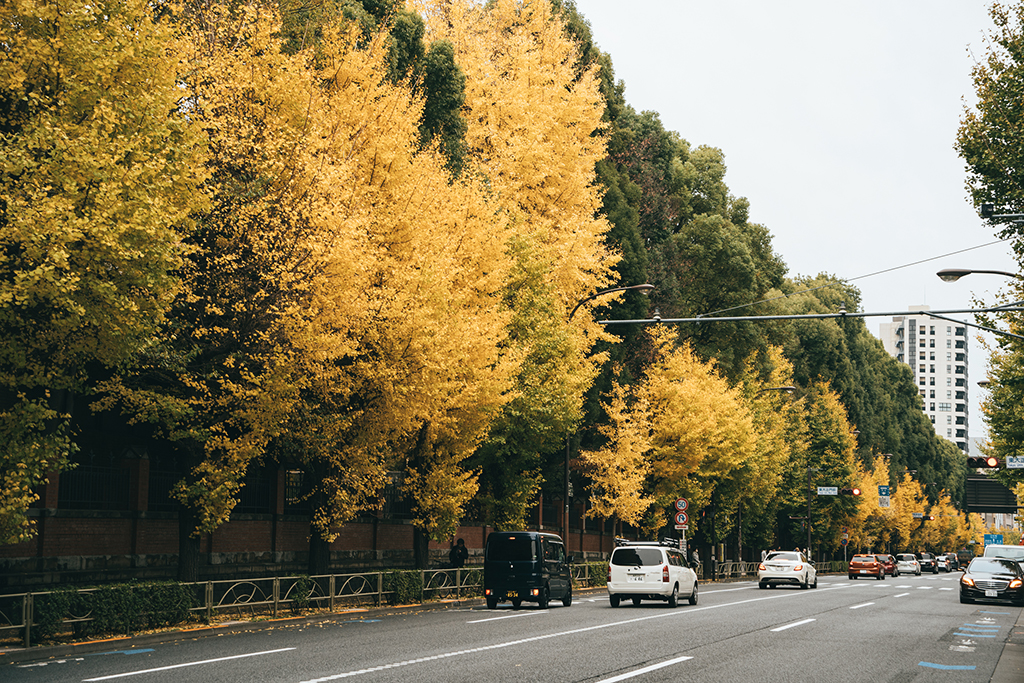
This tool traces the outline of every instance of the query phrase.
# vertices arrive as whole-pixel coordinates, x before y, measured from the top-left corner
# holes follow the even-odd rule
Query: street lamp
[[[569,471],[571,440],[571,433],[566,439],[566,444],[564,464],[564,501],[562,521],[562,538],[568,549],[568,537],[570,502],[570,486]],[[647,292],[656,288],[651,283],[629,286],[617,287],[598,291],[593,294],[578,301],[568,316],[568,323],[572,320],[576,312],[582,305],[603,295],[632,290]]]
[[[954,282],[965,276],[972,274],[988,274],[999,275],[1019,279],[1024,279],[1018,274],[1005,271],[980,269],[944,269],[937,272],[937,276],[945,282]]]
[[[807,529],[807,543],[805,550],[809,559],[813,557],[811,550],[811,471],[820,471],[820,468],[807,467],[807,517],[806,521]]]

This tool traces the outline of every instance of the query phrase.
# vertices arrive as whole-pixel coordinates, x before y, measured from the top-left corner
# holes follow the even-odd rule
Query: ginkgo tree
[[[202,136],[180,106],[181,42],[163,5],[139,0],[91,1],[10,0],[0,5],[0,250],[0,433],[6,446],[0,453],[0,543],[26,540],[34,531],[24,512],[37,497],[32,488],[66,465],[74,446],[66,428],[71,394],[85,392],[91,376],[106,374],[147,343],[174,296],[188,214],[204,205],[205,197],[197,188],[205,176]]]
[[[602,199],[595,183],[595,164],[604,156],[605,144],[601,131],[603,108],[594,69],[576,73],[577,48],[549,4],[502,0],[484,5],[458,0],[455,2],[413,2],[427,20],[427,40],[448,42],[466,79],[463,113],[466,122],[463,176],[476,178],[491,194],[515,234],[506,246],[512,269],[502,295],[509,313],[507,353],[519,360],[515,391],[472,463],[482,469],[482,510],[485,521],[507,528],[520,527],[543,481],[556,491],[562,477],[554,468],[566,437],[580,420],[583,397],[596,375],[604,356],[587,353],[604,334],[588,315],[579,315],[568,325],[568,315],[578,301],[610,283],[615,259],[603,242],[609,225],[599,214]]]

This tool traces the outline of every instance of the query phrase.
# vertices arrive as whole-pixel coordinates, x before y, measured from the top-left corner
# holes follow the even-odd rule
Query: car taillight
[[[667,564],[663,566],[662,573],[662,579],[665,583],[669,582],[669,568]]]
[[[1014,578],[1009,584],[1008,588],[1020,588],[1024,583],[1020,578]]]
[[[802,564],[798,564],[796,565],[795,565],[793,570],[796,571],[801,571],[802,569]]]
[[[611,565],[609,565],[607,575],[607,583],[611,583],[612,581],[612,574]]]
[[[758,565],[758,570],[761,571],[765,571],[766,569],[766,567],[764,563],[763,562]]]

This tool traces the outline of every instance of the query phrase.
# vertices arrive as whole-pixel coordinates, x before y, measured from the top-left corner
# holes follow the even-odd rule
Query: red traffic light
[[[995,457],[967,457],[967,466],[975,468],[999,468],[999,460]]]
[[[861,489],[857,488],[844,488],[840,490],[840,494],[844,495],[861,496]]]

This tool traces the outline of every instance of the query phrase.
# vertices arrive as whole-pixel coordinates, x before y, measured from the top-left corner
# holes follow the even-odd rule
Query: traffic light
[[[997,458],[989,456],[990,457],[967,457],[967,463],[968,467],[975,468],[999,468],[999,461]]]
[[[841,488],[840,491],[841,495],[860,496],[862,491],[858,488]]]

